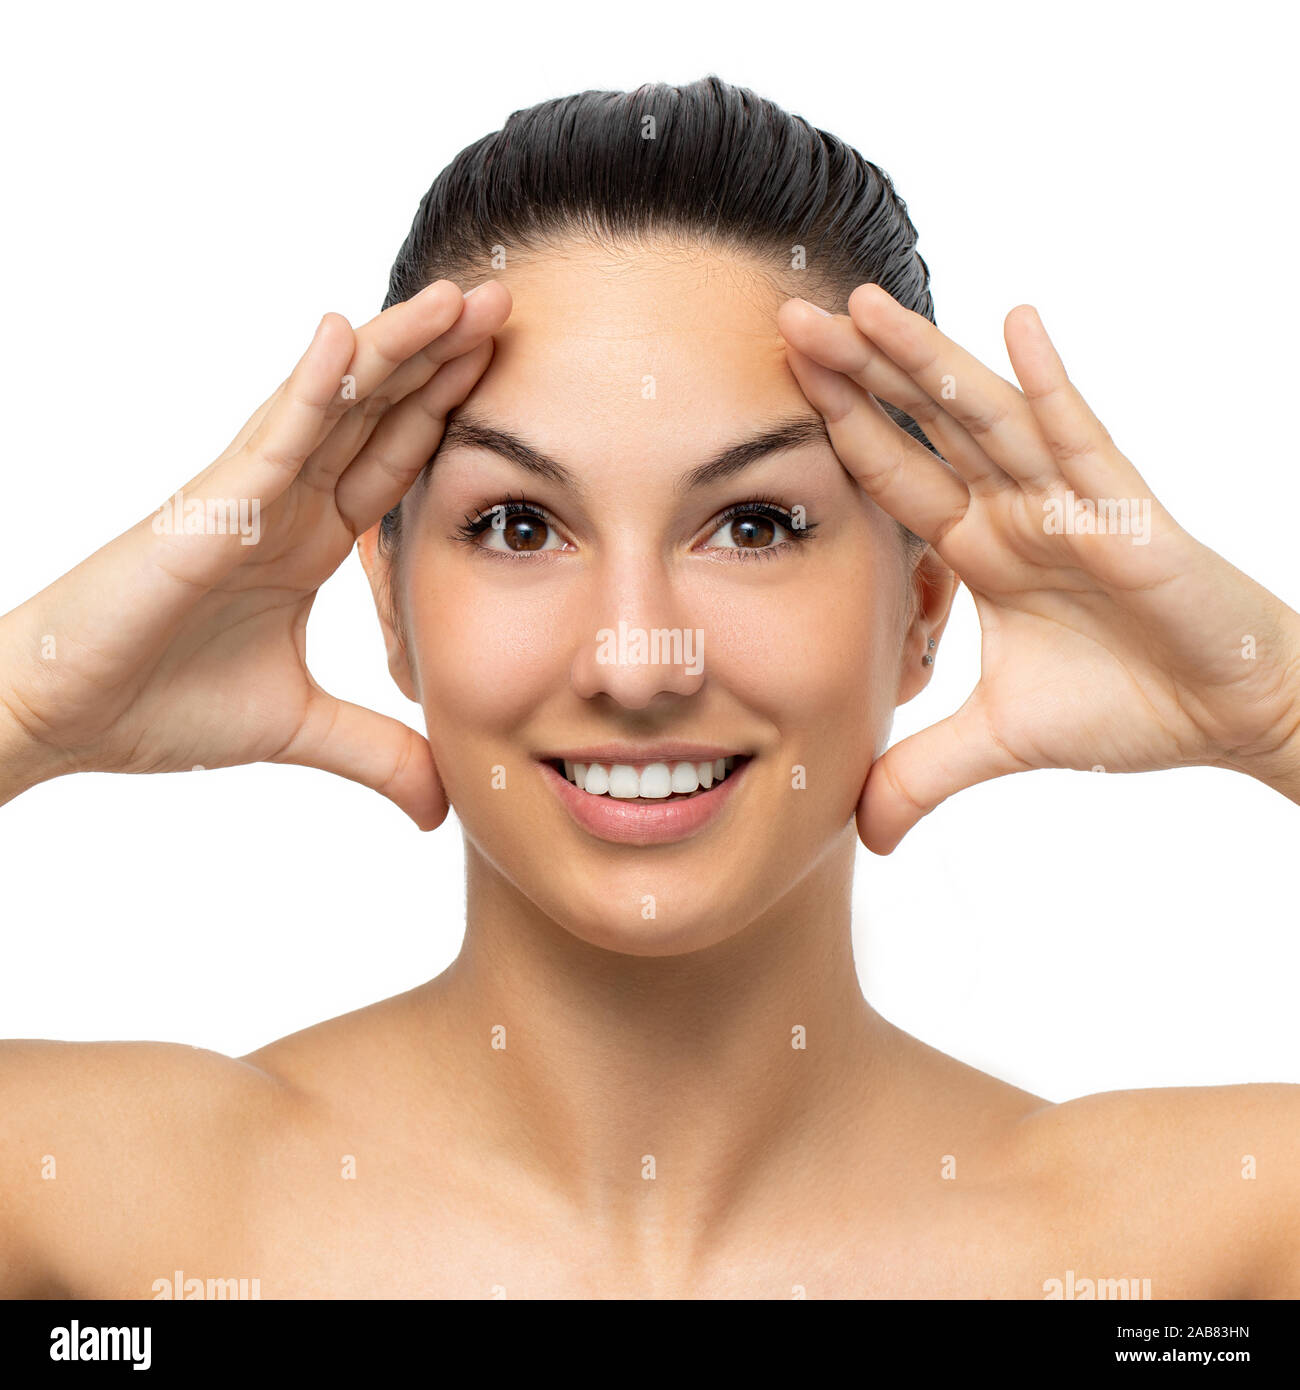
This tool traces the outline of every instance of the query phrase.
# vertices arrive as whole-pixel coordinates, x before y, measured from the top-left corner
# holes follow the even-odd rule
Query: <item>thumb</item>
[[[427,739],[401,722],[352,703],[341,701],[321,691],[316,695],[297,737],[272,761],[318,768],[370,787],[397,805],[423,830],[431,830],[443,823],[449,808]]]
[[[969,702],[951,716],[893,745],[872,764],[859,802],[856,820],[861,841],[869,850],[882,855],[891,853],[915,824],[953,794],[978,783],[1024,769],[1026,765],[1004,749],[991,735],[977,707]]]

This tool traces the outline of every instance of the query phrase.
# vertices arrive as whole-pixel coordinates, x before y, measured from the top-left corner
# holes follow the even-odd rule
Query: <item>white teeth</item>
[[[619,799],[636,799],[639,795],[639,776],[636,769],[629,765],[616,765],[609,770],[608,791],[610,796]]]
[[[638,794],[641,798],[652,799],[662,799],[668,797],[675,789],[672,784],[672,773],[666,763],[656,763],[646,767],[640,773]]]
[[[701,788],[706,789],[719,782],[734,768],[736,759],[732,756],[695,763],[686,761],[653,763],[639,769],[627,764],[585,764],[562,760],[566,778],[580,789],[592,795],[609,795],[617,799],[664,799],[673,794],[689,794]]]
[[[675,793],[691,793],[699,788],[699,779],[696,767],[690,762],[678,762],[673,766],[671,774],[671,791]]]

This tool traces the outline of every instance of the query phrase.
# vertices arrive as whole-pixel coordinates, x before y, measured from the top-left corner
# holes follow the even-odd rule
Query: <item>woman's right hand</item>
[[[510,314],[510,294],[492,281],[467,298],[446,279],[383,312],[355,332],[343,316],[329,312],[291,375],[254,414],[222,455],[167,504],[0,620],[0,802],[40,781],[72,771],[158,772],[269,761],[314,766],[360,782],[387,796],[425,830],[442,823],[448,808],[426,739],[400,722],[327,695],[309,675],[304,634],[316,591],[344,560],[357,538],[400,500],[437,449],[448,412],[465,399],[493,357],[493,337]],[[193,502],[204,504],[203,516],[227,517],[227,534],[178,530]]]

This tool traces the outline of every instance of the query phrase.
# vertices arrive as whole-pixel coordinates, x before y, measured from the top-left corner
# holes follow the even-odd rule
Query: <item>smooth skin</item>
[[[160,536],[146,520],[0,621],[0,801],[71,770],[157,771],[271,760],[314,765],[376,789],[428,830],[455,804],[466,833],[469,913],[461,957],[436,981],[234,1059],[176,1044],[0,1044],[0,1294],[149,1297],[161,1276],[259,1277],[263,1297],[1040,1297],[1053,1277],[1150,1278],[1156,1298],[1300,1295],[1300,1086],[1264,1085],[1111,1093],[1054,1105],[950,1059],[892,1026],[862,999],[851,960],[849,895],[856,838],[886,854],[927,812],[966,785],[1035,766],[1147,770],[1200,763],[1237,769],[1300,801],[1300,617],[1185,533],[1156,503],[1153,540],[1045,534],[1042,497],[1150,495],[1071,384],[1033,309],[1013,309],[1005,327],[1017,389],[873,285],[832,317],[775,289],[759,268],[674,249],[619,255],[573,246],[462,295],[446,280],[356,329],[332,313],[290,376],[185,496],[261,498],[263,537]],[[755,755],[724,823],[652,855],[595,842],[570,821],[537,776],[536,754],[558,743],[653,736],[731,740]],[[357,542],[371,580],[398,685],[422,704],[429,737],[321,692],[304,664],[304,629],[315,591]],[[974,593],[985,640],[980,686],[950,719],[885,751],[893,708],[923,688],[957,575]],[[706,673],[596,665],[593,633],[615,617],[706,631]],[[523,558],[490,554],[451,533],[467,513],[523,491],[554,519],[555,547]],[[827,431],[689,497],[672,482],[760,421],[800,414]],[[760,493],[806,503],[817,532],[756,562],[715,517]],[[580,493],[455,434],[416,486],[454,411],[565,461]],[[916,417],[951,469],[897,429],[872,396]],[[407,495],[398,559],[377,547],[378,518]],[[931,543],[907,564],[891,516]],[[661,906],[654,923],[632,910],[650,880]],[[807,766],[810,791],[790,792],[791,764]],[[494,765],[508,768],[509,794],[489,789]],[[45,1154],[58,1156],[58,1182],[41,1181]],[[47,633],[58,634],[59,660],[39,657]]]

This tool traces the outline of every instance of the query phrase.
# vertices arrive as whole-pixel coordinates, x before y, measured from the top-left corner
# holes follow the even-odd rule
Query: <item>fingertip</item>
[[[513,308],[513,299],[509,290],[502,282],[495,280],[488,280],[479,283],[463,293],[463,298],[466,304],[473,296],[476,308],[482,305],[488,306],[484,312],[490,315],[504,311],[503,318],[508,316]]]
[[[354,337],[350,323],[343,315],[334,311],[327,311],[321,318],[315,335],[304,356],[304,360],[319,361],[328,361],[331,355],[350,360],[354,345]]]
[[[1006,317],[1005,325],[1009,326],[1017,320],[1022,320],[1032,329],[1046,338],[1047,334],[1040,315],[1035,306],[1029,303],[1022,303],[1012,308]]]
[[[785,337],[787,328],[797,333],[801,330],[812,331],[829,319],[835,317],[827,310],[802,297],[794,297],[784,301],[777,309],[777,328]]]
[[[865,282],[854,289],[848,298],[848,305],[851,315],[854,311],[861,312],[873,306],[878,306],[883,302],[894,303],[893,299],[883,287],[875,282]]]
[[[907,828],[889,833],[874,822],[874,818],[868,814],[865,805],[860,805],[856,818],[857,830],[862,844],[871,852],[880,857],[886,857],[892,853],[906,833]]]
[[[317,332],[318,337],[328,336],[338,331],[338,324],[350,332],[351,324],[345,316],[336,311],[326,311],[320,321]]]

